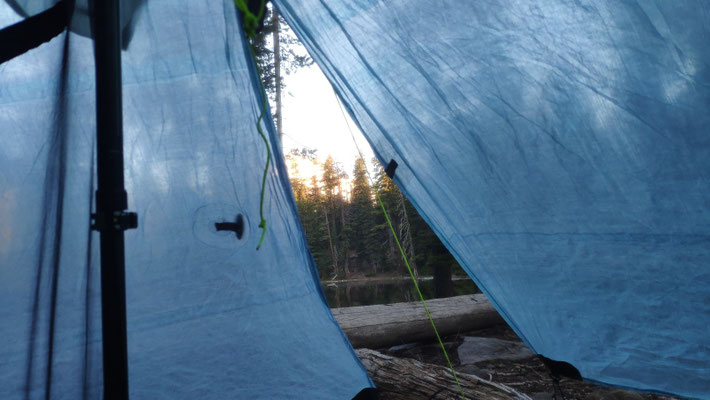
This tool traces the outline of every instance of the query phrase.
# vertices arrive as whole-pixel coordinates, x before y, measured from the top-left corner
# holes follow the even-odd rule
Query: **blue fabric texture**
[[[528,0],[461,1],[457,0],[274,0],[279,9],[322,68],[385,166],[392,158],[399,164],[394,180],[519,335],[539,354],[574,365],[586,379],[632,388],[710,399],[710,128],[710,7],[706,1]]]
[[[132,39],[123,53],[123,84],[125,171],[130,210],[139,214],[139,228],[126,232],[126,272],[130,394],[135,399],[315,398],[348,400],[372,383],[324,301],[316,272],[298,219],[283,160],[278,157],[268,174],[265,208],[268,230],[262,248],[257,252],[260,189],[267,152],[255,126],[262,97],[232,0],[202,2],[165,0],[150,0],[134,15]],[[98,234],[88,231],[94,193],[95,108],[93,42],[72,32],[62,36],[0,66],[0,293],[0,399],[59,399],[102,398],[102,375]],[[241,241],[233,232],[217,232],[214,223],[234,221],[238,213],[243,215],[247,225]],[[0,28],[22,19],[6,3],[0,3]],[[277,155],[280,150],[268,115],[263,126]]]

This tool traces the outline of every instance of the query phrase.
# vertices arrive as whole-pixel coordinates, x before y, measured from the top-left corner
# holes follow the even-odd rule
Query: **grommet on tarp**
[[[387,176],[391,179],[393,179],[395,174],[395,171],[398,166],[398,164],[395,160],[391,159],[389,163],[385,168],[385,172]]]
[[[242,238],[244,231],[244,218],[242,214],[238,214],[234,222],[219,222],[215,223],[215,227],[217,231],[231,231],[235,233],[238,240]]]

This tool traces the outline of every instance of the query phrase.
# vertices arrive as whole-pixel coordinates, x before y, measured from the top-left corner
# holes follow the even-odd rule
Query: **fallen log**
[[[434,333],[422,304],[417,302],[383,305],[362,306],[331,309],[333,314],[354,347],[380,348],[426,340],[434,338]],[[505,322],[482,293],[448,298],[428,300],[427,305],[441,337],[469,331],[486,328]]]
[[[358,349],[356,352],[379,391],[381,400],[449,399],[461,399],[461,394],[451,372],[448,368],[435,365],[422,363],[411,359],[402,359],[385,355],[371,349]],[[456,373],[466,399],[510,399],[531,400],[528,396],[502,384],[489,381],[476,376],[462,373]]]

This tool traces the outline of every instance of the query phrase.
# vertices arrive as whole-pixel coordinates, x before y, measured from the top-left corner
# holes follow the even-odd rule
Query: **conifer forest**
[[[415,276],[434,276],[436,297],[453,295],[452,274],[464,275],[456,261],[375,159],[371,161],[371,184],[365,160],[358,158],[350,171],[346,170],[330,156],[320,163],[313,149],[293,149],[286,157],[290,178],[300,217],[311,251],[323,281],[375,277],[408,276],[408,271],[375,193],[377,191]]]

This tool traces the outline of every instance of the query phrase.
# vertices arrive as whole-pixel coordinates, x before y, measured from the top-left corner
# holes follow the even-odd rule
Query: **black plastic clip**
[[[98,231],[112,230],[115,231],[123,231],[137,228],[138,224],[138,216],[136,212],[118,211],[114,211],[108,219],[105,214],[99,213],[91,214],[91,229]]]
[[[235,233],[238,240],[241,239],[244,231],[244,219],[242,214],[238,214],[234,222],[221,222],[215,223],[215,229],[218,231],[231,231]]]
[[[398,164],[395,160],[391,159],[389,163],[385,168],[385,172],[387,176],[391,179],[393,179],[395,174],[395,171],[398,166]]]

